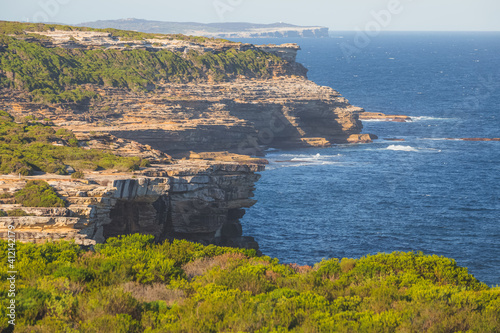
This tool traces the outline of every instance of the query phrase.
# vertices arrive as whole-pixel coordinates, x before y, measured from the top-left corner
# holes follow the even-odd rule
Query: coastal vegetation
[[[32,216],[32,214],[30,214],[23,210],[18,208],[16,209],[6,211],[0,210],[0,217],[9,216],[17,217],[22,216]]]
[[[16,332],[288,332],[498,332],[500,328],[500,290],[481,283],[451,259],[414,252],[370,255],[359,259],[330,259],[321,261],[312,267],[280,264],[276,259],[256,256],[255,251],[202,245],[181,240],[156,244],[151,236],[137,234],[109,239],[106,244],[96,245],[94,250],[83,250],[77,245],[67,241],[41,244],[17,244]],[[4,264],[1,269],[2,299],[0,329],[8,329],[6,313],[7,270]],[[2,261],[7,262],[7,241],[0,241]]]
[[[104,29],[85,27],[80,27],[57,24],[31,23],[8,21],[0,21],[0,34],[13,35],[23,37],[43,38],[43,36],[32,34],[32,32],[55,31],[53,30],[68,31],[89,31],[110,33],[114,37],[124,38],[133,40],[152,39],[156,39],[181,40],[200,43],[227,43],[240,44],[223,39],[198,36],[191,36],[180,34],[170,34],[148,33],[130,30],[123,30],[111,28],[104,28]]]
[[[62,128],[56,130],[53,126],[44,124],[29,116],[19,123],[15,122],[12,116],[4,111],[0,110],[0,174],[32,175],[36,171],[40,171],[62,175],[68,174],[68,165],[77,171],[86,170],[113,169],[120,171],[136,170],[142,165],[147,165],[146,161],[138,157],[120,157],[108,152],[80,147],[78,141],[70,130]]]
[[[31,180],[26,183],[25,187],[18,191],[14,195],[16,203],[20,204],[26,207],[65,207],[65,201],[58,197],[57,192],[46,182],[42,180]],[[13,216],[10,213],[9,216]]]
[[[117,87],[146,92],[154,88],[155,84],[169,82],[189,82],[199,80],[226,81],[238,76],[265,78],[272,77],[274,68],[286,62],[277,56],[255,49],[251,49],[244,51],[231,48],[217,52],[180,52],[165,50],[154,52],[136,49],[124,50],[108,49],[67,49],[58,47],[46,48],[39,35],[27,36],[25,31],[41,31],[55,29],[72,29],[101,30],[63,26],[9,22],[0,22],[0,87],[15,89],[28,92],[32,101],[42,103],[86,103],[101,98],[94,86]],[[115,36],[133,39],[153,38],[149,34],[108,29]],[[165,38],[184,39],[181,35],[166,35]],[[203,38],[196,42],[205,42]]]

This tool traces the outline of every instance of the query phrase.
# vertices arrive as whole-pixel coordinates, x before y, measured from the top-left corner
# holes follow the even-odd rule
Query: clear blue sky
[[[379,20],[383,26],[383,30],[452,31],[500,31],[500,1],[496,0],[175,0],[9,0],[0,0],[0,20],[60,22],[70,24],[99,20],[127,18],[136,18],[166,21],[217,22],[240,22],[271,23],[280,21],[301,25],[316,25],[327,26],[334,30],[351,30],[362,29],[376,21],[374,13],[387,13],[387,8],[392,8],[393,12],[390,17],[382,15]]]

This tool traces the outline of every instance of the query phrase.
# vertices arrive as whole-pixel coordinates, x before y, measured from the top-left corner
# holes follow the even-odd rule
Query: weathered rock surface
[[[13,191],[24,186],[26,179],[44,179],[57,190],[58,194],[68,202],[67,208],[31,208],[12,203],[0,203],[0,208],[5,211],[20,209],[34,216],[12,217],[0,217],[0,236],[6,238],[8,225],[14,225],[17,239],[21,241],[40,242],[59,239],[74,239],[78,244],[91,245],[103,241],[109,237],[133,233],[153,234],[157,240],[182,238],[205,243],[258,248],[253,238],[242,236],[239,220],[244,214],[244,208],[250,208],[255,202],[252,198],[255,183],[261,176],[255,173],[264,170],[263,165],[252,163],[251,159],[246,162],[219,162],[203,160],[182,160],[170,165],[157,165],[137,172],[133,175],[101,172],[94,172],[87,175],[85,180],[75,180],[67,176],[45,175],[29,177],[21,180],[13,176],[0,176],[0,193]]]
[[[11,92],[0,97],[0,107],[19,118],[31,114],[41,118],[49,118],[57,125],[69,128],[78,133],[109,133],[119,138],[132,140],[170,154],[189,151],[232,151],[240,154],[253,155],[261,153],[263,146],[285,147],[327,146],[333,143],[347,143],[350,135],[361,133],[362,126],[357,116],[364,110],[353,106],[336,91],[328,87],[322,87],[302,77],[284,77],[271,80],[238,80],[231,82],[214,84],[210,83],[170,84],[156,87],[155,92],[150,94],[140,94],[120,89],[106,88],[100,89],[101,100],[87,109],[69,105],[59,105],[49,107],[27,102],[22,97]]]
[[[362,120],[375,120],[386,121],[399,122],[403,122],[412,121],[411,117],[403,115],[387,115],[382,113],[370,112],[363,112],[359,114],[359,119]]]
[[[30,102],[27,93],[8,89],[0,90],[0,108],[19,118],[32,115],[40,119],[47,118],[59,126],[69,128],[90,148],[111,150],[120,155],[145,157],[158,164],[133,174],[98,172],[87,174],[85,180],[73,180],[66,176],[43,175],[29,177],[47,180],[69,204],[65,209],[21,208],[33,216],[0,218],[0,236],[5,237],[8,224],[14,224],[19,240],[37,242],[52,239],[75,239],[79,244],[88,245],[103,241],[108,237],[137,232],[152,234],[159,240],[178,237],[206,243],[257,248],[251,237],[243,237],[239,220],[246,209],[256,202],[252,199],[255,182],[261,177],[256,173],[264,170],[265,161],[240,155],[259,155],[268,147],[326,147],[336,143],[371,142],[376,136],[361,134],[362,124],[358,116],[365,111],[352,105],[335,90],[317,85],[306,78],[306,68],[294,62],[298,46],[292,44],[259,46],[287,60],[283,68],[273,68],[274,77],[270,79],[250,79],[241,76],[229,82],[158,83],[147,92],[138,93],[126,89],[86,85],[80,88],[96,91],[101,97],[90,104],[65,104],[43,105]],[[111,48],[165,48],[177,51],[203,47],[199,52],[214,52],[229,47],[251,48],[255,46],[218,43],[201,45],[169,40],[128,42],[128,46],[106,34],[91,32],[74,32],[70,35],[56,30],[47,43],[46,47]],[[23,186],[25,181],[12,176],[0,176],[0,190],[12,191]],[[4,211],[20,208],[7,198],[0,206]],[[179,159],[175,163],[170,156]]]

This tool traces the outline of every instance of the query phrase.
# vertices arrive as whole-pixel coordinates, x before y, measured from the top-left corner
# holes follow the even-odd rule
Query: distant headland
[[[329,37],[329,28],[318,26],[299,26],[281,22],[270,24],[261,24],[238,22],[212,23],[207,24],[192,22],[171,22],[147,20],[132,18],[127,19],[109,20],[102,20],[82,23],[77,25],[94,28],[112,28],[126,30],[132,30],[149,33],[176,34],[180,34],[200,36],[220,38],[279,38],[283,37],[316,38],[325,38]]]

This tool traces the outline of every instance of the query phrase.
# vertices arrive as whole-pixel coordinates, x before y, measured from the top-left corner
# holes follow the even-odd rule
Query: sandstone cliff
[[[0,106],[15,116],[32,114],[40,118],[50,118],[58,125],[68,127],[77,132],[102,132],[143,143],[170,154],[188,151],[222,151],[226,150],[249,155],[259,154],[263,147],[288,147],[309,146],[321,141],[324,146],[334,143],[345,143],[350,135],[360,133],[362,126],[357,114],[363,110],[350,105],[347,100],[331,88],[319,86],[303,78],[282,78],[271,80],[239,80],[228,83],[212,84],[208,83],[172,84],[157,87],[155,93],[150,95],[137,94],[119,89],[102,89],[102,103],[93,105],[91,111],[69,105],[44,107],[4,96]]]
[[[178,82],[159,80],[149,83],[146,90],[137,91],[105,84],[80,84],[79,90],[95,92],[99,97],[83,103],[35,103],[27,91],[3,87],[0,96],[0,107],[19,119],[28,115],[54,122],[57,126],[69,128],[91,147],[112,150],[121,155],[139,155],[157,164],[132,174],[89,172],[84,182],[72,180],[67,176],[39,175],[34,178],[46,179],[70,205],[63,209],[22,208],[35,216],[13,217],[0,217],[0,232],[5,233],[7,225],[14,224],[21,240],[42,241],[49,239],[74,239],[85,245],[101,242],[107,237],[136,232],[153,234],[159,240],[177,237],[222,245],[258,247],[252,239],[243,237],[239,219],[254,202],[251,198],[255,183],[264,167],[262,161],[239,155],[261,155],[266,147],[286,148],[330,145],[335,143],[370,142],[373,136],[361,134],[362,125],[358,115],[365,110],[353,106],[335,90],[317,85],[307,79],[305,68],[294,60],[299,47],[295,44],[258,46],[219,42],[194,43],[187,41],[162,38],[158,40],[123,40],[104,32],[60,31],[37,32],[50,38],[39,42],[46,48],[80,49],[83,54],[89,50],[111,49],[125,55],[129,48],[150,52],[217,53],[233,48],[241,52],[255,50],[280,57],[280,61],[269,59],[264,72],[256,67],[264,75],[251,77],[239,74],[222,81],[216,81],[204,64],[199,68],[209,74],[189,82]],[[25,180],[16,176],[1,176],[0,187],[7,193],[23,186]],[[7,199],[2,199],[2,210],[20,208]],[[11,68],[0,73],[17,83],[16,74]]]
[[[158,241],[167,239],[182,238],[199,242],[259,249],[252,237],[243,237],[239,218],[243,216],[245,208],[251,207],[255,202],[252,198],[255,182],[261,177],[256,173],[264,170],[263,160],[228,154],[194,155],[190,158],[173,162],[164,154],[149,147],[110,136],[89,137],[87,143],[91,148],[110,143],[117,153],[145,157],[162,162],[132,173],[124,173],[105,171],[86,172],[85,179],[73,179],[69,176],[43,174],[22,178],[12,175],[0,175],[0,209],[7,212],[18,209],[30,216],[10,216],[0,217],[0,236],[6,238],[9,225],[14,225],[17,239],[21,241],[42,242],[49,240],[73,239],[80,245],[92,245],[109,237],[133,233],[153,234]],[[7,196],[24,186],[27,180],[42,179],[48,182],[67,203],[66,208],[47,208],[23,207]]]

